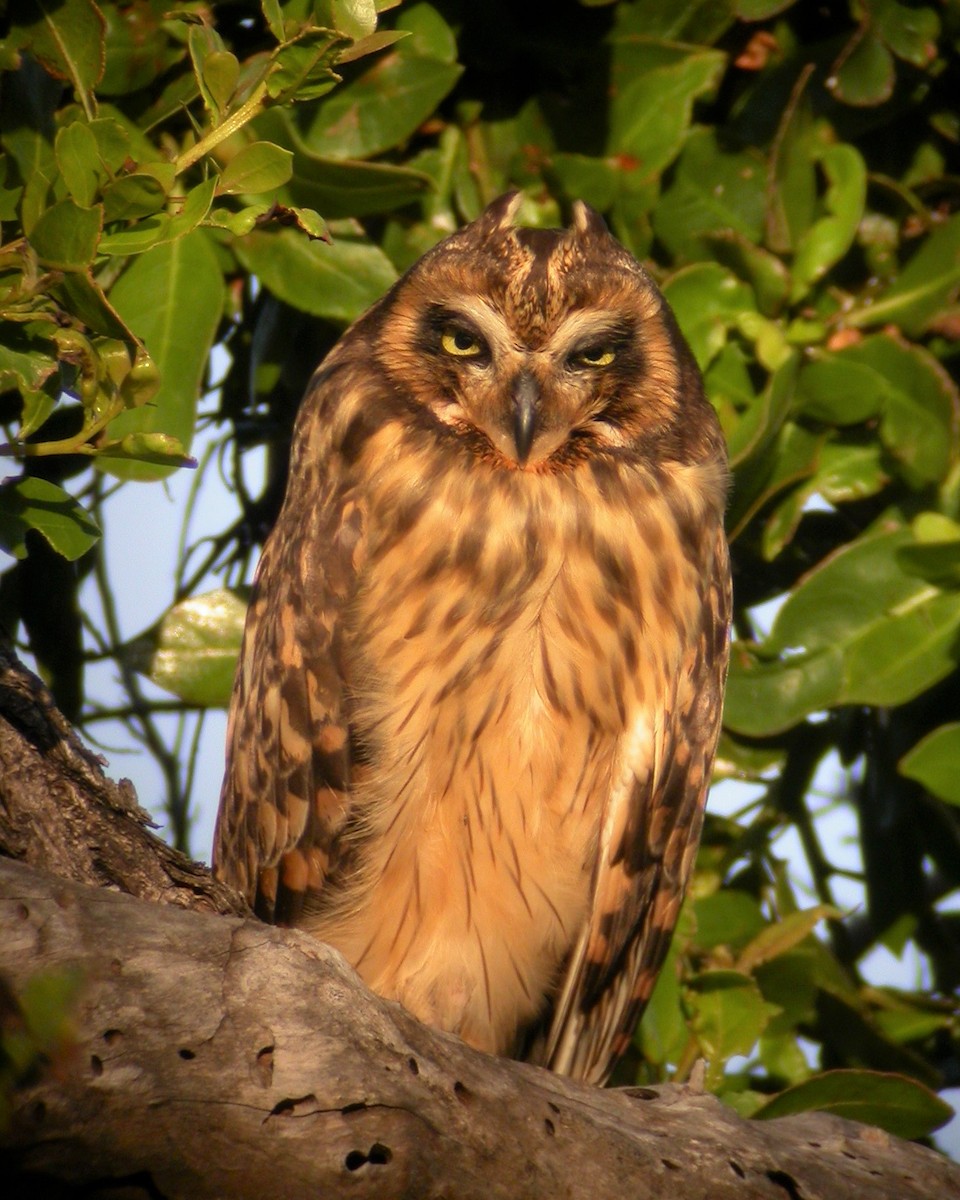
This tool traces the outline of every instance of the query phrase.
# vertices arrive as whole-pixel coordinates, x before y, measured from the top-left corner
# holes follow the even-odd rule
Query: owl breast
[[[697,638],[702,586],[699,566],[684,548],[675,504],[695,496],[671,497],[637,466],[611,467],[608,479],[587,465],[559,474],[499,470],[490,464],[431,477],[425,456],[422,472],[411,471],[412,452],[393,454],[396,432],[385,428],[366,448],[373,467],[366,495],[367,549],[344,640],[351,723],[361,754],[353,786],[355,818],[346,834],[351,868],[305,926],[340,950],[375,992],[398,1000],[422,1021],[453,1031],[481,1050],[513,1052],[516,1031],[533,1022],[555,985],[588,911],[604,806],[629,743],[633,773],[657,770],[658,729],[674,704],[682,666]],[[415,527],[417,542],[436,548],[430,558],[412,563],[406,535]],[[402,538],[380,532],[398,528],[397,507],[406,505]],[[411,615],[405,623],[383,619],[400,608]]]

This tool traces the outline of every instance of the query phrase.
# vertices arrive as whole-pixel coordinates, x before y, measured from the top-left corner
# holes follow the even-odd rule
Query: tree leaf
[[[846,323],[855,327],[868,327],[880,324],[894,324],[911,336],[919,336],[942,311],[960,284],[960,212],[933,230],[885,293],[871,303],[852,310],[846,317]]]
[[[710,1074],[722,1076],[723,1064],[732,1056],[749,1052],[762,1034],[771,1017],[778,1011],[776,1006],[765,1001],[755,981],[747,975],[731,970],[714,970],[700,973],[691,982],[686,994],[686,1002],[692,1010],[691,1023],[704,1055],[710,1062]]]
[[[918,1138],[926,1136],[946,1123],[953,1114],[951,1107],[922,1084],[904,1075],[862,1070],[832,1070],[813,1077],[780,1093],[753,1114],[758,1119],[770,1119],[808,1111],[820,1111],[877,1126],[903,1138]]]
[[[0,545],[19,559],[27,554],[25,535],[30,528],[41,534],[54,550],[70,561],[76,560],[94,545],[101,535],[100,529],[87,511],[60,486],[34,476],[26,476],[0,487]]]
[[[166,612],[158,624],[135,640],[128,648],[135,669],[148,676],[158,685],[188,703],[208,707],[228,707],[232,692],[234,675],[242,637],[248,599],[246,593],[231,589],[219,589],[178,602]]]
[[[39,218],[30,235],[30,241],[40,260],[46,265],[66,271],[83,270],[93,262],[97,252],[103,218],[103,205],[81,208],[71,199],[67,198],[51,206]]]
[[[14,45],[26,46],[51,74],[60,79],[71,82],[79,94],[86,96],[99,82],[104,70],[104,19],[96,5],[90,0],[18,0],[15,20],[8,35],[8,41]]]
[[[402,42],[397,49],[379,60],[356,80],[339,88],[318,106],[313,120],[302,136],[305,144],[313,154],[338,159],[364,159],[396,146],[410,137],[453,87],[462,72],[460,65],[415,56],[405,49],[409,42]]]
[[[641,179],[648,179],[661,173],[679,154],[691,119],[694,100],[716,89],[726,63],[725,55],[711,50],[699,50],[684,55],[679,61],[649,70],[625,85],[615,97],[611,108],[608,152],[613,155],[628,156],[637,160]]]
[[[854,35],[844,53],[835,65],[834,72],[827,81],[827,87],[831,89],[838,100],[851,105],[865,107],[878,105],[889,99],[893,91],[896,75],[893,59],[882,38],[866,23]]]
[[[142,341],[161,374],[161,385],[151,404],[120,414],[107,428],[109,438],[118,441],[130,433],[162,433],[174,437],[188,450],[193,437],[197,402],[210,348],[222,315],[223,281],[217,258],[204,231],[197,230],[178,240],[159,246],[134,260],[110,291],[110,300],[121,318]],[[165,476],[170,468],[104,460],[104,465],[112,473],[126,479],[156,479]]]
[[[58,167],[72,199],[80,208],[89,208],[95,200],[100,182],[102,171],[98,141],[88,124],[78,120],[58,131],[55,143],[55,154]]]
[[[315,154],[306,146],[287,113],[273,108],[260,115],[252,126],[259,135],[293,151],[293,171],[290,181],[279,193],[278,199],[287,204],[316,209],[329,220],[363,216],[390,211],[420,199],[431,185],[430,179],[421,172],[390,164],[335,160]]]
[[[787,730],[808,714],[826,709],[837,702],[842,686],[843,657],[839,647],[829,647],[787,660],[766,661],[756,656],[750,647],[734,643],[724,704],[724,723],[731,730],[749,736],[767,736]]]
[[[738,948],[752,939],[768,924],[755,898],[747,893],[739,890],[726,889],[692,901],[696,925],[695,946],[703,950],[709,950],[721,945]]]
[[[255,194],[274,190],[287,182],[292,174],[292,152],[267,141],[258,141],[245,146],[228,162],[221,173],[217,186],[217,194]]]
[[[708,234],[722,231],[727,236],[739,234],[745,243],[754,247],[761,238],[765,205],[766,169],[763,160],[753,153],[732,153],[719,148],[715,129],[693,129],[687,138],[673,174],[673,180],[655,209],[652,218],[656,234],[675,258],[693,260],[709,257]]]
[[[826,146],[821,152],[819,161],[829,183],[823,202],[828,215],[819,218],[803,233],[798,242],[792,267],[794,301],[804,296],[812,285],[848,252],[853,243],[863,215],[867,180],[866,168],[860,153],[850,144]]]
[[[346,325],[381,297],[396,279],[396,272],[381,250],[368,242],[337,237],[331,245],[308,239],[293,229],[273,232],[256,230],[236,244],[236,252],[241,260],[275,296],[296,308]]]
[[[918,782],[935,795],[953,805],[960,805],[960,723],[954,722],[940,726],[924,737],[902,757],[898,765],[899,773]]]
[[[105,235],[101,240],[99,248],[102,253],[125,256],[138,254],[184,237],[196,228],[205,218],[211,206],[217,185],[217,177],[212,177],[189,191],[179,211],[174,214],[160,213],[140,219],[131,228]]]
[[[663,291],[701,368],[705,369],[726,343],[729,329],[737,324],[744,310],[756,309],[752,290],[726,269],[715,263],[701,263],[684,268],[672,275],[664,284]]]
[[[736,963],[737,969],[745,973],[751,973],[760,965],[768,962],[791,950],[811,934],[820,921],[830,918],[838,918],[842,915],[838,909],[827,905],[818,905],[809,909],[787,914],[774,923],[764,926],[741,952]]]

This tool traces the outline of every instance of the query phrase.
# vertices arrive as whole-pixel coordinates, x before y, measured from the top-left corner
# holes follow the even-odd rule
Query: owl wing
[[[728,657],[728,636],[731,601],[727,545],[720,529],[713,552],[713,570],[703,585],[701,628],[678,687],[674,707],[653,714],[654,751],[651,769],[647,739],[626,736],[622,769],[605,804],[589,917],[569,961],[557,995],[547,1036],[531,1057],[558,1072],[602,1084],[629,1044],[643,1008],[649,998],[670,943],[696,853],[722,713],[722,697]],[[649,730],[650,713],[641,713],[636,725]]]
[[[329,390],[337,386],[339,371],[333,366],[318,373],[301,407],[290,478],[298,483],[289,489],[278,520],[265,545],[254,585],[232,697],[227,740],[227,762],[214,840],[213,871],[242,891],[262,919],[293,925],[305,905],[316,899],[339,860],[338,838],[349,816],[352,767],[349,730],[344,710],[345,686],[338,660],[343,608],[353,593],[364,543],[364,513],[347,480],[339,476],[328,446],[328,423],[322,419]]]

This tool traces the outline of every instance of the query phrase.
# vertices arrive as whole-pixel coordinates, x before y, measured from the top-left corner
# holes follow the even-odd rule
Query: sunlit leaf
[[[747,975],[731,970],[714,970],[701,973],[692,980],[686,994],[686,1002],[692,1011],[691,1022],[704,1056],[715,1065],[710,1069],[714,1075],[723,1073],[716,1067],[734,1055],[749,1053],[778,1009],[765,1000],[755,981]]]
[[[724,268],[715,263],[703,263],[681,269],[665,283],[663,290],[702,369],[721,351],[727,339],[729,329],[737,323],[744,310],[756,309],[752,290]]]
[[[242,148],[227,164],[221,173],[217,188],[219,194],[255,194],[279,188],[290,179],[292,172],[292,152],[269,142],[255,142]]]
[[[694,99],[714,91],[725,66],[725,56],[712,50],[687,54],[675,63],[653,69],[629,81],[615,97],[611,112],[611,125],[608,141],[608,153],[636,159],[641,176],[647,179],[659,173],[679,154],[691,119]]]
[[[108,436],[118,441],[130,433],[162,433],[175,438],[188,451],[193,437],[200,386],[212,342],[221,317],[223,302],[223,280],[219,263],[204,231],[196,231],[136,258],[110,292],[110,300],[126,324],[142,340],[161,375],[161,387],[150,404],[121,414],[108,427]],[[111,472],[125,478],[148,479],[161,477],[168,472],[165,468],[113,462],[108,465]]]
[[[317,107],[315,118],[303,135],[304,144],[316,155],[340,159],[364,159],[401,143],[414,132],[455,84],[462,70],[458,65],[413,55],[406,50],[406,40],[353,82],[339,88]]]
[[[293,230],[270,232],[257,230],[237,244],[238,256],[272,293],[295,308],[345,324],[354,319],[381,296],[395,280],[396,272],[384,254],[375,245],[346,237],[336,237],[331,245],[312,240]]]
[[[920,1138],[941,1127],[953,1114],[951,1107],[922,1084],[906,1076],[872,1071],[834,1070],[816,1076],[777,1095],[754,1114],[759,1119],[769,1119],[807,1111],[819,1111],[877,1126],[903,1138]]]
[[[166,612],[158,624],[128,647],[131,659],[137,670],[147,675],[159,686],[179,697],[187,703],[208,707],[226,707],[229,703],[247,608],[247,596],[231,589],[221,589],[181,601]]]
[[[710,256],[706,235],[721,231],[727,236],[739,234],[745,244],[755,246],[761,237],[765,200],[766,174],[765,164],[757,155],[745,152],[733,153],[720,148],[715,130],[702,128],[691,131],[676,166],[671,186],[665,191],[653,214],[653,224],[657,235],[676,259],[700,259]]]

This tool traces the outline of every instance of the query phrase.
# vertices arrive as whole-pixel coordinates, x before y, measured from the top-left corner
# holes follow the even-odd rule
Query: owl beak
[[[519,464],[525,464],[531,449],[536,431],[537,408],[540,397],[539,387],[533,375],[527,371],[521,371],[514,380],[511,392],[513,401],[513,436]]]

